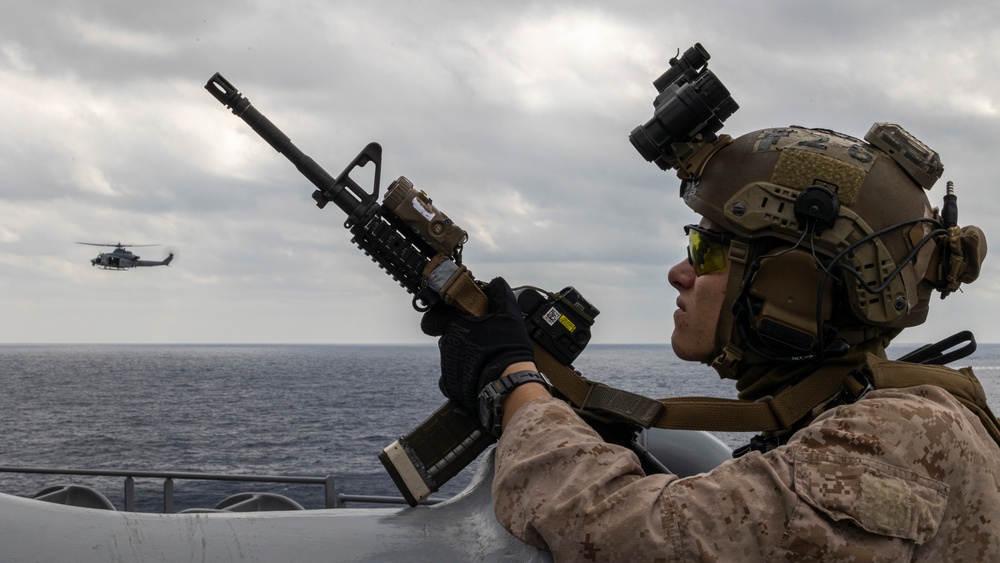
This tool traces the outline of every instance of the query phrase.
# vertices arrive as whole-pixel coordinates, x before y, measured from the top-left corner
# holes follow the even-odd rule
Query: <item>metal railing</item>
[[[219,474],[193,472],[163,471],[99,470],[0,466],[0,473],[67,475],[102,477],[124,477],[124,510],[134,512],[136,499],[135,478],[163,479],[163,513],[174,513],[174,480],[219,481],[272,483],[324,485],[324,508],[343,508],[349,502],[388,504],[406,504],[402,497],[336,494],[334,476],[287,476],[265,475]],[[429,499],[421,504],[435,504],[442,501],[438,499]]]

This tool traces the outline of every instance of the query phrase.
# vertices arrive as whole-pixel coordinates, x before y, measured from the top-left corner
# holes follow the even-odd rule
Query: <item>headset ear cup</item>
[[[832,228],[839,214],[840,208],[840,203],[835,193],[826,187],[814,185],[806,188],[796,198],[793,210],[799,229],[809,232],[819,233],[828,228]]]
[[[760,265],[748,286],[748,293],[753,303],[749,320],[755,333],[771,348],[781,353],[800,354],[804,352],[813,352],[818,340],[817,303],[819,288],[824,275],[811,254],[803,249],[786,249],[777,249],[761,259]],[[828,279],[824,286],[822,301],[823,321],[828,321],[833,307],[833,281]]]

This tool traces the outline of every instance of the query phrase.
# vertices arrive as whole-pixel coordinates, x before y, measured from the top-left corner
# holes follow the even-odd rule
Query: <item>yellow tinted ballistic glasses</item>
[[[691,224],[684,227],[685,233],[688,237],[688,260],[693,266],[697,276],[721,270],[726,267],[726,246],[732,239],[732,233],[722,233],[706,229],[697,225]]]

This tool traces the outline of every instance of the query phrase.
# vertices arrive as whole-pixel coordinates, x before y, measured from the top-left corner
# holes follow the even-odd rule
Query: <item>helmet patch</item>
[[[773,183],[794,189],[802,190],[813,185],[820,185],[833,191],[844,205],[852,206],[856,201],[865,177],[877,158],[875,152],[862,141],[833,131],[792,127],[764,130],[760,132],[754,144],[753,152],[781,151],[771,179]]]
[[[850,206],[855,203],[868,170],[835,158],[800,149],[786,149],[781,152],[771,179],[773,183],[790,188],[802,190],[815,185],[826,187],[835,193],[842,204]]]

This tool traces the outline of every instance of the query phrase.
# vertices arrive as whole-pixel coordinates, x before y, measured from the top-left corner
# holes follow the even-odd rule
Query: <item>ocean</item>
[[[172,471],[277,475],[334,476],[338,494],[398,496],[398,492],[376,457],[380,450],[419,423],[444,401],[437,388],[438,356],[434,344],[413,345],[0,345],[0,466],[146,471]],[[735,397],[733,385],[705,366],[679,361],[666,345],[606,345],[592,344],[574,364],[586,377],[652,397],[698,396]],[[210,507],[232,494],[249,491],[282,493],[310,509],[324,506],[322,486],[184,481],[175,483],[175,509]],[[51,485],[80,484],[98,489],[120,508],[123,504],[123,478],[0,474],[0,492],[29,496]],[[1000,403],[1000,344],[980,345],[976,353],[955,364],[974,366],[995,411]],[[137,510],[162,510],[162,480],[136,479]],[[475,463],[433,495],[444,499],[461,491],[471,476]],[[735,433],[717,435],[732,448],[742,445],[750,435]],[[902,346],[891,348],[889,357],[897,357],[912,347]]]

